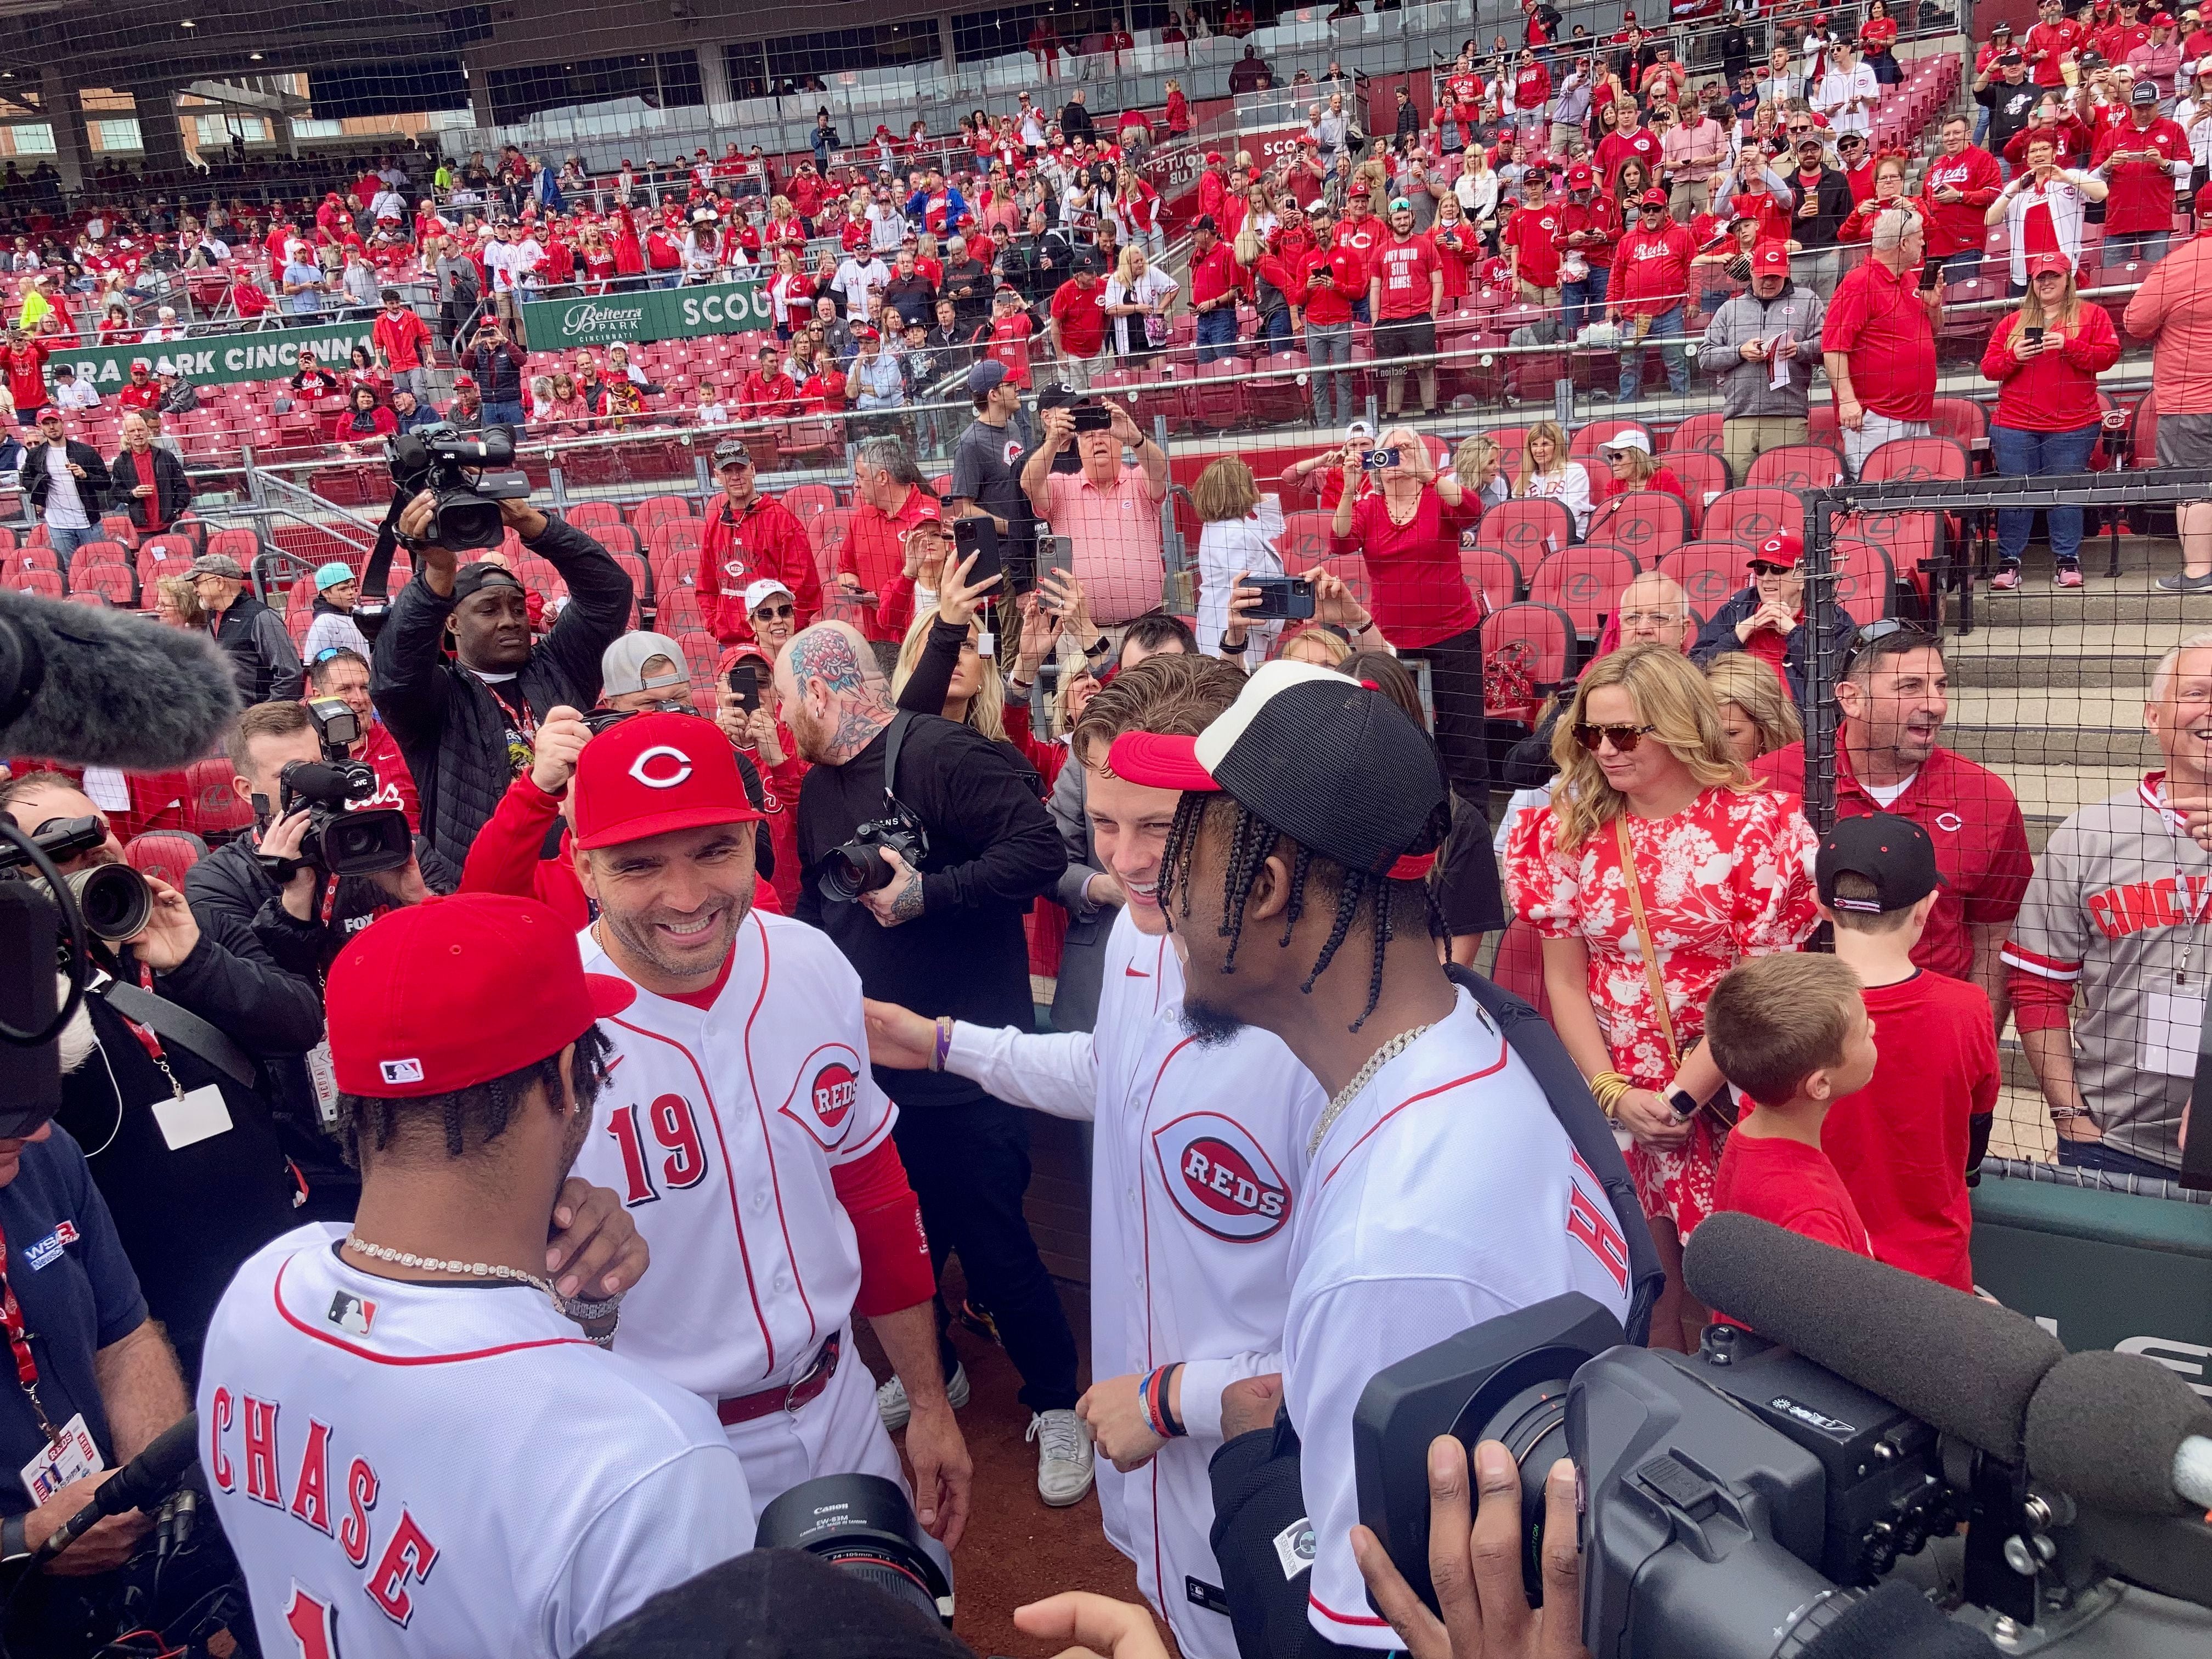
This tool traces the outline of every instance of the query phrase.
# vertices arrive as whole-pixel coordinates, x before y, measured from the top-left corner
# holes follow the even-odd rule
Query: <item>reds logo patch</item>
[[[1018,441],[1010,440],[1003,445],[1003,456],[1005,464],[1011,468],[1025,452],[1024,447]]]
[[[858,1084],[854,1071],[840,1062],[826,1065],[816,1073],[810,1086],[810,1101],[816,1117],[827,1127],[834,1131],[842,1126],[857,1101]]]
[[[817,1047],[799,1063],[791,1091],[777,1110],[802,1127],[824,1148],[836,1146],[848,1128],[859,1100],[863,1059],[852,1047],[842,1043],[830,1043]]]
[[[1255,1137],[1226,1115],[1200,1112],[1179,1118],[1155,1131],[1152,1139],[1167,1192],[1185,1218],[1210,1236],[1231,1243],[1256,1243],[1275,1235],[1290,1218],[1292,1199],[1285,1181]]]

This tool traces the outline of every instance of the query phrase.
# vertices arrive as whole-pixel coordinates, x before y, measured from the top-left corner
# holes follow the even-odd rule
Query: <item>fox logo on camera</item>
[[[1256,1243],[1274,1236],[1291,1217],[1291,1198],[1286,1183],[1255,1138],[1234,1120],[1215,1113],[1200,1112],[1179,1117],[1153,1132],[1152,1141],[1167,1192],[1185,1218],[1207,1234],[1230,1243]]]

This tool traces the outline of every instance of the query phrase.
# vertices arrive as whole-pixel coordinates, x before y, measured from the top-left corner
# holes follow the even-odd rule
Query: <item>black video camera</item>
[[[497,503],[504,500],[527,500],[532,490],[527,474],[509,469],[514,456],[514,434],[508,426],[492,426],[472,436],[465,436],[448,423],[423,426],[393,437],[387,444],[387,463],[395,484],[408,498],[429,489],[435,497],[435,512],[428,541],[454,551],[495,548],[501,544],[506,528]]]
[[[413,856],[412,837],[403,811],[393,807],[356,807],[353,804],[374,799],[380,787],[374,769],[366,763],[350,757],[349,748],[361,737],[358,718],[341,699],[318,697],[306,705],[317,729],[324,758],[319,762],[290,761],[282,769],[276,816],[287,815],[305,804],[310,817],[299,860],[262,855],[262,860],[280,882],[288,881],[303,862],[330,876],[366,875],[404,867]]]

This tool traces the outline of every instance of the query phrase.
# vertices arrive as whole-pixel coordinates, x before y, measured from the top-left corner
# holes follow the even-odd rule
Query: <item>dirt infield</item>
[[[965,1535],[955,1555],[956,1632],[980,1655],[1028,1659],[1059,1650],[1017,1632],[1011,1616],[1015,1607],[1063,1589],[1083,1589],[1139,1601],[1133,1566],[1104,1540],[1095,1490],[1079,1504],[1060,1510],[1045,1505],[1036,1492],[1036,1448],[1024,1439],[1030,1414],[1016,1398],[1020,1380],[1002,1349],[960,1328],[953,1338],[971,1382],[973,1396],[958,1417],[975,1469],[973,1505]],[[1055,1280],[1079,1346],[1082,1380],[1090,1381],[1088,1294],[1085,1287]],[[879,1350],[863,1331],[861,1351],[878,1376],[889,1375]],[[956,1264],[947,1271],[946,1293],[956,1297],[962,1289]],[[1173,1653],[1172,1637],[1162,1625],[1160,1632]]]

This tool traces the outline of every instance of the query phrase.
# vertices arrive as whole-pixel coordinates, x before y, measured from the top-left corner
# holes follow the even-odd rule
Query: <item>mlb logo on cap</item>
[[[392,1085],[419,1084],[423,1079],[423,1067],[418,1058],[381,1060],[380,1066],[380,1075],[386,1083]]]

